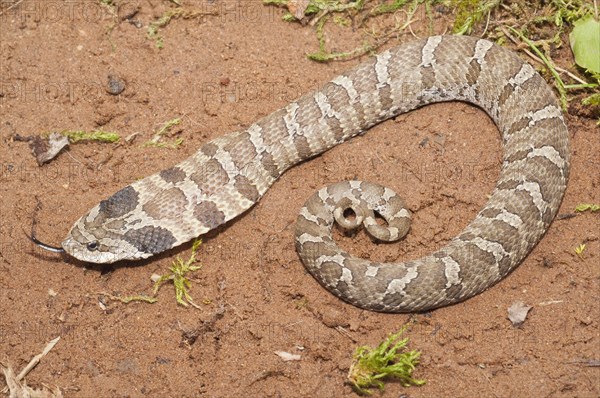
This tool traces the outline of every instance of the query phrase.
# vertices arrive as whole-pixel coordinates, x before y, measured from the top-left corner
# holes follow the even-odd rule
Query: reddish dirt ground
[[[189,257],[189,244],[137,265],[91,267],[35,248],[26,237],[39,198],[38,237],[56,244],[64,238],[74,221],[99,201],[131,182],[183,160],[208,140],[245,127],[359,61],[319,64],[306,59],[305,54],[317,48],[313,29],[280,21],[281,11],[253,2],[186,2],[188,7],[211,12],[206,17],[175,20],[161,31],[165,47],[160,50],[146,36],[146,27],[174,4],[165,0],[120,1],[116,18],[97,1],[10,1],[2,1],[0,36],[0,361],[19,370],[52,339],[60,335],[60,342],[27,377],[28,385],[57,385],[67,397],[115,396],[298,397],[338,397],[355,395],[345,381],[355,346],[376,343],[411,320],[410,347],[422,351],[422,361],[414,376],[427,380],[426,386],[407,389],[389,382],[383,397],[596,397],[600,395],[599,300],[599,213],[573,213],[579,203],[600,203],[600,139],[594,120],[567,114],[572,146],[571,176],[560,215],[544,238],[516,271],[483,294],[454,306],[412,316],[374,313],[355,308],[331,296],[305,271],[293,247],[294,222],[299,208],[315,189],[332,182],[355,177],[385,183],[403,195],[415,216],[409,238],[396,245],[375,245],[361,233],[354,239],[339,237],[340,243],[355,254],[389,261],[415,258],[436,249],[457,234],[476,214],[495,184],[501,161],[500,139],[494,124],[478,109],[459,102],[430,106],[381,124],[367,133],[287,172],[254,208],[205,238],[200,253],[201,268],[190,291],[201,310],[177,306],[171,286],[161,288],[157,304],[111,302],[104,292],[120,296],[152,292],[151,273],[164,273],[176,256]],[[15,140],[16,135],[27,136],[65,129],[118,131],[123,137],[138,133],[133,142],[115,144],[83,143],[72,146],[51,163],[39,168],[26,143]],[[142,147],[163,123],[176,117],[183,118],[177,130],[184,143],[179,149]],[[507,308],[518,299],[534,307],[519,329],[507,320]],[[352,48],[361,36],[346,28],[331,47]],[[105,90],[110,75],[123,79],[127,88],[115,97]],[[301,361],[284,362],[273,351],[301,354]],[[436,16],[434,33],[443,33],[448,27]],[[557,58],[564,68],[572,64],[569,52]],[[574,247],[586,242],[584,256],[575,256]],[[135,24],[122,19],[136,9]]]

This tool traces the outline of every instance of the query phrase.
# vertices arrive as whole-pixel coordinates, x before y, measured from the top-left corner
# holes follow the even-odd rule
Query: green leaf
[[[591,14],[574,22],[574,28],[570,35],[570,43],[577,64],[583,68],[596,73],[600,73],[600,21],[595,20]]]

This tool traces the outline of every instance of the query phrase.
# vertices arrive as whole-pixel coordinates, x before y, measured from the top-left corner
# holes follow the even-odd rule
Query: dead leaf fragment
[[[287,7],[290,13],[293,14],[296,19],[301,20],[303,19],[305,15],[305,11],[309,3],[309,0],[291,0],[287,3]]]
[[[2,370],[9,393],[8,393],[7,397],[12,398],[62,398],[63,396],[59,388],[55,386],[56,387],[51,388],[44,385],[41,389],[35,389],[28,386],[25,381],[21,381],[17,379],[12,368],[10,366],[6,368],[2,366]]]
[[[10,366],[5,367],[0,365],[7,387],[1,392],[8,393],[8,398],[62,398],[62,394],[58,386],[51,389],[46,386],[41,389],[34,389],[28,386],[24,380],[27,375],[41,360],[45,356],[50,352],[60,339],[60,336],[49,342],[41,353],[33,357],[32,359],[18,375],[16,375]]]
[[[600,367],[600,360],[592,359],[588,359],[586,360],[579,360],[568,362],[571,364],[577,364],[588,367]]]
[[[515,301],[508,309],[508,319],[512,322],[513,326],[520,326],[525,320],[529,312],[532,307],[525,304],[521,301]]]
[[[54,132],[49,136],[47,141],[38,136],[34,137],[31,141],[29,145],[37,161],[40,166],[56,157],[59,152],[65,147],[69,145],[69,139],[61,134]]]
[[[282,351],[275,351],[275,354],[279,356],[283,361],[298,361],[301,359],[301,355],[297,354],[292,354],[288,352]]]

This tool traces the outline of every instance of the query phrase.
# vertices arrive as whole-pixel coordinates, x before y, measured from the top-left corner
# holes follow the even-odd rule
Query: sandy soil
[[[117,19],[97,1],[2,1],[0,36],[0,361],[20,370],[49,340],[61,335],[61,341],[27,378],[29,385],[58,385],[66,396],[342,397],[354,394],[345,381],[355,346],[376,343],[412,320],[410,347],[422,350],[422,362],[415,375],[428,381],[424,387],[406,389],[397,383],[389,383],[383,397],[595,397],[600,396],[599,293],[599,214],[572,214],[577,203],[600,203],[600,140],[593,120],[567,114],[572,142],[572,177],[559,216],[538,246],[514,273],[481,295],[457,305],[414,316],[371,313],[349,306],[329,294],[305,271],[293,248],[293,231],[297,210],[317,187],[353,177],[386,183],[403,195],[415,215],[410,236],[398,245],[374,245],[362,234],[353,239],[339,237],[342,245],[356,254],[383,260],[413,259],[438,248],[458,233],[474,216],[495,184],[501,160],[499,135],[484,112],[460,102],[431,106],[386,122],[358,138],[287,172],[252,210],[205,238],[200,255],[203,266],[190,293],[202,309],[178,307],[170,285],[160,289],[158,304],[123,304],[109,300],[102,292],[118,295],[151,293],[151,273],[163,273],[177,255],[189,256],[189,244],[137,265],[93,267],[38,250],[25,238],[39,198],[38,237],[54,244],[62,240],[75,220],[92,206],[128,183],[181,161],[208,140],[242,128],[328,80],[359,60],[323,65],[306,60],[305,53],[317,50],[312,29],[280,21],[281,10],[264,7],[258,2],[194,2],[193,7],[215,15],[177,20],[161,31],[165,47],[160,51],[146,36],[146,27],[173,5],[167,0],[120,1]],[[39,168],[26,143],[15,140],[16,135],[25,136],[66,129],[102,129],[136,136],[132,143],[73,145],[51,163]],[[181,116],[176,136],[185,139],[180,149],[146,148],[142,146],[164,122]],[[521,328],[513,327],[507,318],[507,308],[518,299],[534,307]],[[331,47],[352,48],[362,36],[346,28]],[[116,97],[106,92],[109,75],[124,79],[126,90]],[[284,362],[273,352],[280,350],[302,355],[300,361]],[[554,55],[565,68],[573,64],[567,49]],[[436,12],[436,34],[448,28]],[[587,243],[583,258],[574,255],[574,247]],[[121,19],[137,10],[131,21]]]

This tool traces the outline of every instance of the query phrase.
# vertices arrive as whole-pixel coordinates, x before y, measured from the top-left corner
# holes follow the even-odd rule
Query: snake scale
[[[323,188],[301,210],[296,233],[296,245],[307,268],[323,286],[344,300],[365,309],[389,312],[423,311],[458,302],[477,294],[499,281],[518,265],[542,237],[557,212],[565,190],[569,172],[569,155],[568,133],[561,110],[551,89],[535,70],[513,53],[483,39],[453,36],[433,36],[385,51],[330,81],[320,89],[299,99],[263,118],[245,130],[224,135],[205,144],[191,157],[172,167],[135,182],[102,201],[76,222],[61,246],[68,254],[86,262],[103,263],[146,258],[186,242],[223,224],[249,209],[288,168],[325,151],[385,120],[430,103],[456,100],[469,102],[481,108],[493,119],[501,133],[504,155],[499,179],[487,203],[470,224],[443,248],[423,258],[402,263],[378,263],[356,258],[338,248],[332,240],[330,231],[334,216],[323,214],[321,206],[332,209],[341,197],[336,188]],[[394,195],[381,188],[364,189],[361,182],[347,182],[347,186],[359,200],[377,190],[389,199]]]

